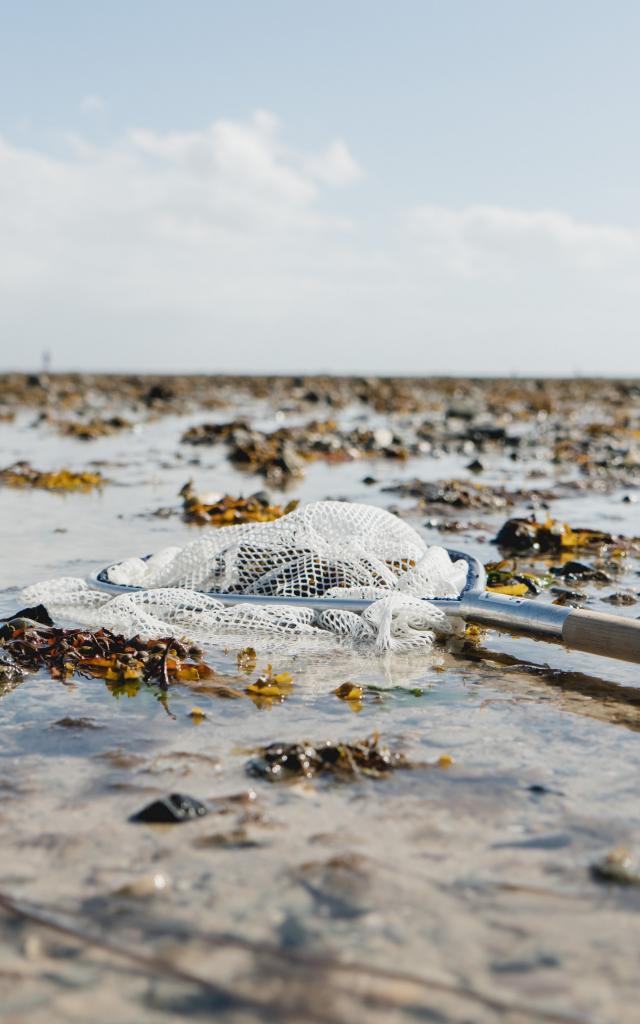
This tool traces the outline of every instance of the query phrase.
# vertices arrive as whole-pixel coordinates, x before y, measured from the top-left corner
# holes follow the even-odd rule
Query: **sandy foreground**
[[[206,661],[243,692],[234,700],[174,683],[165,697],[153,686],[120,686],[95,678],[54,679],[44,670],[0,683],[0,1019],[8,1022],[129,1021],[490,1022],[580,1021],[607,1024],[637,1020],[637,952],[640,941],[639,689],[637,667],[489,632],[437,644],[428,653],[379,657],[341,647],[313,653],[253,636],[206,645]],[[638,484],[640,480],[640,384],[632,381],[497,381],[334,378],[174,378],[5,375],[0,381],[0,518],[3,533],[0,614],[8,618],[21,608],[20,588],[54,576],[80,576],[119,559],[186,542],[244,512],[222,499],[257,495],[263,509],[327,497],[369,503],[395,511],[432,543],[470,551],[493,566],[494,584],[525,585],[533,598],[640,616]],[[274,742],[360,741],[374,734],[413,765],[379,778],[296,778],[277,784],[247,773],[257,747]],[[164,826],[131,823],[130,815],[172,792],[205,802],[209,813],[196,821]],[[579,546],[558,546],[544,534],[497,547],[492,541],[507,521],[532,518],[590,532]],[[293,676],[291,691],[280,699],[252,699],[244,690],[268,662]],[[85,487],[53,486],[52,472],[99,477]],[[240,671],[236,654],[247,644],[257,649],[256,666]],[[341,700],[334,691],[347,681],[361,689],[359,701]]]

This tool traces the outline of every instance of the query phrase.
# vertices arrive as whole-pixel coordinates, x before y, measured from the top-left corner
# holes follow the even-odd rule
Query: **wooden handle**
[[[626,618],[588,610],[575,609],[568,616],[563,624],[562,638],[565,645],[574,649],[613,658],[640,663],[640,620]]]

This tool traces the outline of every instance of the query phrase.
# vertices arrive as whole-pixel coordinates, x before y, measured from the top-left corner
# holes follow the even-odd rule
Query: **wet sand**
[[[41,672],[0,688],[0,839],[0,1019],[15,1022],[218,1019],[226,1021],[587,1021],[606,1024],[636,1020],[640,885],[598,881],[591,868],[617,845],[639,853],[640,690],[636,667],[489,632],[418,656],[377,659],[338,651],[330,657],[279,651],[271,659],[295,678],[290,697],[270,703],[197,696],[206,718],[192,719],[193,695],[187,686],[172,685],[166,707],[152,687],[130,695],[97,679],[57,683]],[[85,494],[0,486],[3,539],[0,615],[20,609],[20,587],[56,575],[80,576],[120,558],[187,541],[209,527],[185,523],[179,491],[189,479],[197,491],[246,496],[266,488],[274,501],[340,498],[392,507],[432,542],[470,551],[489,563],[503,556],[491,542],[506,519],[532,515],[631,538],[639,535],[640,386],[632,382],[421,381],[90,378],[12,378],[2,379],[0,469],[23,459],[40,470],[101,471],[106,484]],[[278,786],[246,773],[251,749],[273,741],[362,739],[377,731],[417,765],[382,779],[300,780]],[[603,548],[506,556],[513,571],[545,578],[537,601],[558,600],[563,589],[587,607],[639,616],[640,562],[636,549]],[[210,813],[200,820],[166,827],[131,824],[128,817],[153,800],[176,791],[209,803]],[[262,445],[289,445],[267,453],[270,464],[241,463],[246,433],[209,445],[180,441],[194,427],[245,420]],[[607,581],[550,579],[569,557],[598,569]],[[210,665],[235,674],[238,644],[206,648]],[[318,441],[316,429],[273,440],[274,431],[330,419],[330,443]],[[338,699],[335,688],[349,679],[365,688],[360,707]],[[70,432],[59,420],[83,426],[117,416],[125,425]],[[395,489],[412,480],[452,487]]]

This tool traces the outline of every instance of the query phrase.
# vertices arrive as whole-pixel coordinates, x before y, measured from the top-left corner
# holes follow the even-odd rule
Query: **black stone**
[[[205,816],[208,812],[208,808],[199,801],[187,795],[174,793],[153,802],[129,818],[130,822],[141,823],[180,823]]]
[[[550,568],[551,574],[555,576],[560,577],[567,581],[575,580],[579,580],[601,582],[610,582],[610,577],[605,573],[600,570],[595,569],[590,565],[576,561],[570,561],[560,566]]]
[[[22,618],[41,625],[53,626],[54,624],[45,606],[41,604],[39,605],[22,609],[10,618],[15,619]]]

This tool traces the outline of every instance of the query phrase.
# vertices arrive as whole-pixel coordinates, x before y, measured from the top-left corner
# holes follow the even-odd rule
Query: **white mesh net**
[[[142,588],[128,593],[111,595],[94,589],[82,579],[64,578],[29,586],[23,597],[29,603],[44,603],[52,614],[72,619],[85,626],[146,635],[184,634],[207,642],[235,638],[246,644],[263,637],[262,647],[287,647],[308,641],[312,646],[342,642],[384,651],[406,651],[430,645],[436,633],[451,633],[453,622],[425,598],[456,597],[464,587],[468,570],[465,561],[452,561],[443,547],[429,547],[411,526],[382,509],[359,504],[325,501],[310,504],[272,522],[218,528],[183,547],[168,547],[147,558],[130,558],[108,569],[108,582]],[[242,602],[229,606],[216,599],[216,591],[242,595],[327,599],[327,609]],[[371,602],[362,614],[331,607],[331,598],[364,598]]]

